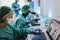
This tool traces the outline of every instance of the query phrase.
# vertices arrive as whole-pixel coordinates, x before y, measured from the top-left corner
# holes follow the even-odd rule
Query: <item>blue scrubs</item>
[[[29,4],[31,11],[34,11],[34,2],[30,2]]]
[[[19,15],[20,7],[21,6],[17,3],[13,3],[12,6],[13,10],[15,11],[17,17]]]

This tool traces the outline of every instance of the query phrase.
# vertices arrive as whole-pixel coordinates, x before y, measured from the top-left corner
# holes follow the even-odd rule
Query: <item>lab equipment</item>
[[[26,18],[27,20],[25,21],[30,22],[33,18],[35,16],[37,16],[37,13],[36,12],[32,12],[30,11],[28,16]]]
[[[59,29],[60,25],[60,24],[57,20],[53,19],[50,24],[48,28],[47,29],[47,33],[51,40],[59,40],[57,39],[60,34],[60,27]]]
[[[30,12],[28,16],[26,18],[27,20],[25,21],[30,22],[31,25],[35,25],[38,21],[39,19],[40,21],[40,19],[37,13],[35,12]],[[37,16],[36,17],[36,18],[33,17]]]
[[[37,25],[41,25],[39,24],[35,24],[39,22],[37,21],[41,19],[33,19],[32,21],[31,19],[31,24],[32,26]]]
[[[31,33],[37,35],[41,34],[42,32],[43,31],[39,28],[32,28]]]
[[[35,36],[31,39],[34,40],[47,40],[46,36],[45,35],[43,31],[42,33],[38,35],[33,35]]]
[[[44,26],[48,27],[50,23],[52,20],[52,18],[46,17],[44,17],[43,20],[43,22],[42,22]]]

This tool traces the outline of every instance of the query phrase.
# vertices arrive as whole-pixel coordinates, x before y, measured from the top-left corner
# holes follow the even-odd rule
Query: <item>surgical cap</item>
[[[0,21],[4,19],[5,19],[5,18],[10,11],[12,11],[10,7],[6,6],[2,6],[0,9]]]
[[[30,11],[30,6],[28,5],[24,5],[22,8],[22,13],[26,13],[26,12]]]

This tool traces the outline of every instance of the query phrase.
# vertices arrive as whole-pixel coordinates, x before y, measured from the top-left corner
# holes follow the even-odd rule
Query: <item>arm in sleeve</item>
[[[17,20],[16,23],[16,28],[17,26],[19,30],[20,28],[20,32],[23,33],[30,33],[30,28],[29,30],[30,26],[29,24],[26,24],[26,22],[21,21],[23,20]]]

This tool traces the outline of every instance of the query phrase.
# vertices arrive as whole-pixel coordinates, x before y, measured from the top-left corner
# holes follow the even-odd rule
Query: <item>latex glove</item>
[[[35,15],[37,13],[34,12],[30,12]]]
[[[41,34],[42,32],[43,31],[39,28],[34,29],[34,28],[31,30],[32,34]]]

